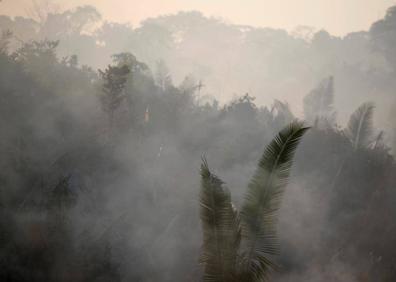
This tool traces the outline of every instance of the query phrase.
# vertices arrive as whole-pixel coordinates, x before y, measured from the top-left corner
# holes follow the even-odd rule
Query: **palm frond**
[[[241,212],[242,232],[242,236],[244,252],[242,254],[242,273],[239,281],[266,281],[270,270],[274,268],[273,257],[277,252],[278,248],[276,240],[276,218],[284,188],[287,184],[294,154],[297,147],[302,137],[308,128],[304,127],[302,123],[295,121],[281,131],[272,141],[267,147],[262,157],[259,162],[258,167],[250,183]]]
[[[372,140],[371,140],[373,132],[373,124],[374,104],[370,102],[362,104],[351,116],[345,131],[346,136],[347,136],[352,144],[354,149],[362,148],[368,146]]]
[[[223,186],[223,181],[210,172],[206,161],[204,158],[201,168],[200,214],[203,232],[203,248],[200,261],[204,266],[204,274],[203,281],[212,282],[226,282],[237,281],[236,274],[237,254],[240,243],[241,234],[238,215],[231,202],[231,195],[227,188]]]

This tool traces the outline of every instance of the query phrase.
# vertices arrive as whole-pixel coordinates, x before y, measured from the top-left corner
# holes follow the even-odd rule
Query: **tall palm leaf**
[[[230,193],[227,188],[223,186],[223,181],[209,171],[206,159],[201,166],[201,188],[200,199],[201,211],[200,215],[202,224],[203,234],[203,248],[201,258],[201,262],[204,266],[204,276],[203,280],[209,282],[225,282],[238,281],[236,274],[237,254],[240,243],[240,231],[238,215],[232,205]]]
[[[352,143],[354,149],[366,147],[370,144],[373,132],[373,122],[374,104],[370,102],[366,102],[361,105],[351,116],[345,131],[346,135]]]
[[[349,153],[352,154],[359,148],[366,148],[370,145],[373,133],[373,124],[374,104],[370,102],[366,102],[361,105],[351,116],[346,128],[344,130],[345,135],[349,140],[354,150]],[[351,155],[347,154],[339,165],[335,176],[333,179],[331,187],[332,191],[335,188],[346,163],[350,156]]]
[[[268,146],[259,162],[258,167],[249,185],[246,197],[241,211],[242,235],[244,251],[242,254],[242,266],[241,275],[239,281],[266,281],[270,270],[274,268],[273,257],[277,252],[276,231],[276,217],[280,204],[281,197],[288,180],[293,157],[296,149],[302,137],[308,128],[304,127],[302,123],[295,121],[281,131],[272,141]]]

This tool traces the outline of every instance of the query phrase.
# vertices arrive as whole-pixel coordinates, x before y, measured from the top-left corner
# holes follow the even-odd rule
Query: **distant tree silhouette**
[[[103,81],[103,93],[100,98],[101,98],[102,109],[105,111],[108,116],[109,129],[113,131],[114,123],[114,117],[115,113],[122,103],[126,98],[125,90],[125,85],[127,81],[127,76],[130,72],[130,68],[126,65],[120,66],[109,66],[103,71],[99,69],[99,73]]]
[[[327,123],[329,125],[333,125],[335,122],[335,112],[333,107],[334,99],[334,79],[331,75],[330,77],[325,79],[314,89],[310,93],[305,96],[303,101],[304,111],[304,118],[312,124],[322,123],[321,124]]]

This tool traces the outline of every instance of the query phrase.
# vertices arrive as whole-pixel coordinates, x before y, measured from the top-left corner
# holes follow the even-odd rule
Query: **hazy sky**
[[[116,21],[131,22],[136,25],[143,19],[163,14],[175,13],[180,10],[200,10],[206,15],[220,17],[237,24],[244,24],[256,26],[269,26],[291,30],[300,25],[312,26],[318,29],[323,28],[334,34],[341,35],[353,31],[368,29],[371,23],[383,17],[387,8],[396,3],[396,0],[35,0],[39,1],[49,1],[58,5],[62,8],[69,8],[77,5],[90,4],[96,6],[105,18]],[[19,15],[26,15],[26,11],[33,0],[0,0],[0,14]]]

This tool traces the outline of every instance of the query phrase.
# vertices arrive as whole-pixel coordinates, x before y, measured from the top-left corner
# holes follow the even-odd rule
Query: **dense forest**
[[[93,7],[87,6],[61,12],[39,11],[31,18],[0,16],[0,218],[0,281],[202,281],[208,268],[200,260],[206,239],[203,205],[205,188],[226,183],[232,197],[222,191],[228,214],[241,209],[241,223],[249,212],[245,196],[247,186],[254,192],[249,180],[261,179],[256,170],[269,159],[259,158],[280,140],[290,124],[296,126],[296,119],[303,120],[310,128],[299,141],[289,179],[277,211],[278,218],[275,225],[279,247],[270,276],[257,281],[374,281],[388,282],[396,280],[396,190],[395,137],[396,7],[390,8],[383,19],[373,24],[369,30],[339,38],[322,31],[301,28],[292,33],[281,30],[236,26],[192,11],[145,20],[139,28],[105,21]],[[221,279],[212,281],[256,281],[250,275],[246,280]],[[283,162],[290,168],[292,162],[287,158]]]

